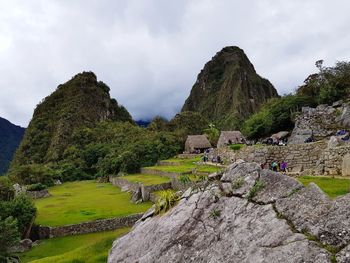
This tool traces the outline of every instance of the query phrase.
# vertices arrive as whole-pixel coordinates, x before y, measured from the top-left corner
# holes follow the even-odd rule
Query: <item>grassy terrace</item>
[[[218,171],[222,168],[211,165],[199,164],[196,163],[201,161],[201,158],[202,157],[198,156],[190,159],[182,158],[174,158],[162,161],[163,162],[176,163],[180,164],[175,166],[169,165],[170,166],[165,165],[159,166],[146,167],[145,169],[149,169],[162,171],[166,172],[183,173],[191,172],[191,171],[195,170],[200,173],[213,173]]]
[[[46,263],[52,262],[61,263],[81,262],[88,263],[106,262],[107,260],[108,252],[111,247],[114,240],[118,237],[128,232],[130,228],[124,228],[113,231],[101,232],[82,235],[63,237],[44,240],[37,246],[27,252],[20,254],[21,262]]]
[[[139,183],[141,183],[146,186],[151,185],[155,185],[170,182],[170,178],[162,176],[155,175],[141,174],[131,174],[133,175],[129,175],[122,177],[130,182]]]
[[[301,176],[303,177],[298,177],[298,180],[306,186],[307,185],[312,182],[313,182],[319,186],[325,193],[329,195],[329,197],[334,198],[349,193],[350,187],[350,180],[348,179],[337,178],[327,177],[305,176]]]
[[[93,181],[81,181],[79,182],[72,182],[50,188],[49,191],[52,196],[47,198],[35,200],[35,205],[39,211],[35,223],[48,226],[58,226],[96,220],[97,219],[126,216],[132,214],[144,212],[153,204],[149,202],[138,204],[134,204],[130,202],[130,194],[125,192],[121,192],[120,189],[107,183],[97,183]]]

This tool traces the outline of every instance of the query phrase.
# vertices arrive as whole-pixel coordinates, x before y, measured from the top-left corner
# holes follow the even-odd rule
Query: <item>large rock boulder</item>
[[[263,170],[255,163],[233,163],[220,179],[194,190],[188,190],[176,206],[162,216],[148,216],[138,222],[130,233],[115,241],[107,262],[261,262],[333,262],[335,257],[340,262],[348,262],[350,237],[350,194],[332,201],[316,185],[312,184],[305,188],[293,178],[267,170]]]

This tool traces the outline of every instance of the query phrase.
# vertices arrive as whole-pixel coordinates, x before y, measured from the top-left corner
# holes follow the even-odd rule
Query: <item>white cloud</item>
[[[339,60],[350,60],[350,36],[348,32],[350,3],[345,0],[328,1],[324,0],[299,0],[293,1],[257,0],[237,1],[225,0],[215,1],[207,0],[177,1],[145,0],[97,1],[39,0],[27,2],[10,0],[2,0],[0,13],[0,116],[18,124],[27,125],[35,107],[42,98],[50,94],[58,84],[63,83],[79,72],[86,70],[93,70],[98,77],[111,87],[111,94],[130,111],[134,118],[149,118],[157,114],[170,117],[180,109],[204,63],[223,47],[229,45],[236,45],[244,49],[259,74],[269,79],[281,94],[289,92],[301,84],[307,75],[315,71],[314,61],[323,58],[328,66]]]

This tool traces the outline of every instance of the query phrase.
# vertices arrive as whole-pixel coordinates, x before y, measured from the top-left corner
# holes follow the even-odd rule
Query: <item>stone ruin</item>
[[[331,106],[324,104],[320,105],[315,108],[307,107],[303,107],[301,113],[296,119],[295,123],[295,127],[288,142],[290,144],[301,144],[305,142],[305,140],[312,137],[316,140],[320,140],[328,138],[336,133],[338,129],[346,128],[350,128],[350,107],[348,103],[343,103],[342,101],[338,101]]]

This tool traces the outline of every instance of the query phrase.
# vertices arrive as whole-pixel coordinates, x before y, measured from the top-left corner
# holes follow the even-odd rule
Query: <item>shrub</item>
[[[255,197],[257,193],[265,187],[265,183],[263,181],[259,180],[258,180],[250,190],[247,196],[247,199],[250,201]]]
[[[244,122],[242,130],[245,135],[249,138],[260,138],[282,130],[291,130],[294,126],[294,121],[293,117],[296,112],[300,111],[301,107],[310,105],[310,101],[308,97],[305,97],[297,95],[289,95],[279,98],[273,98],[263,105],[259,112],[255,113]]]
[[[36,215],[36,209],[32,201],[26,195],[21,195],[10,201],[4,201],[0,202],[0,218],[6,218],[12,216],[17,220],[17,224],[18,230],[23,238],[30,228],[33,222]]]
[[[238,177],[236,178],[232,181],[232,185],[231,183],[233,189],[239,189],[244,183],[244,178],[242,177]]]
[[[9,174],[10,179],[11,179],[16,182],[23,185],[28,185],[40,183],[50,186],[54,185],[54,178],[55,172],[49,167],[45,165],[36,164],[33,164],[29,165],[25,165],[17,167],[11,170]]]
[[[48,188],[47,187],[47,186],[43,184],[39,183],[35,184],[33,184],[28,186],[27,189],[29,191],[40,191]]]
[[[4,219],[3,220],[0,216],[0,262],[2,262],[1,260],[1,256],[7,256],[8,249],[14,245],[19,241],[20,237],[19,230],[18,232],[17,220],[11,216],[8,217]],[[8,261],[3,261],[6,262]]]
[[[219,129],[216,128],[214,124],[209,124],[209,128],[208,128],[204,130],[204,134],[208,137],[209,142],[210,140],[211,145],[216,146],[220,135],[220,133]]]
[[[14,195],[14,190],[12,184],[12,183],[8,177],[4,176],[0,176],[0,201],[8,201],[12,199],[13,199]]]
[[[190,177],[187,175],[181,175],[178,180],[180,182],[185,186],[186,185],[190,183],[191,181]]]
[[[169,190],[165,190],[161,192],[160,191],[159,197],[155,205],[155,214],[159,214],[167,212],[170,209],[174,206],[175,206],[179,199],[177,195],[173,191]]]
[[[229,146],[231,147],[230,148],[235,151],[239,151],[240,149],[244,148],[245,145],[243,144],[233,144]]]
[[[214,210],[211,210],[209,217],[214,218],[212,219],[216,219],[220,217],[221,215],[221,210],[216,209],[212,209]]]

